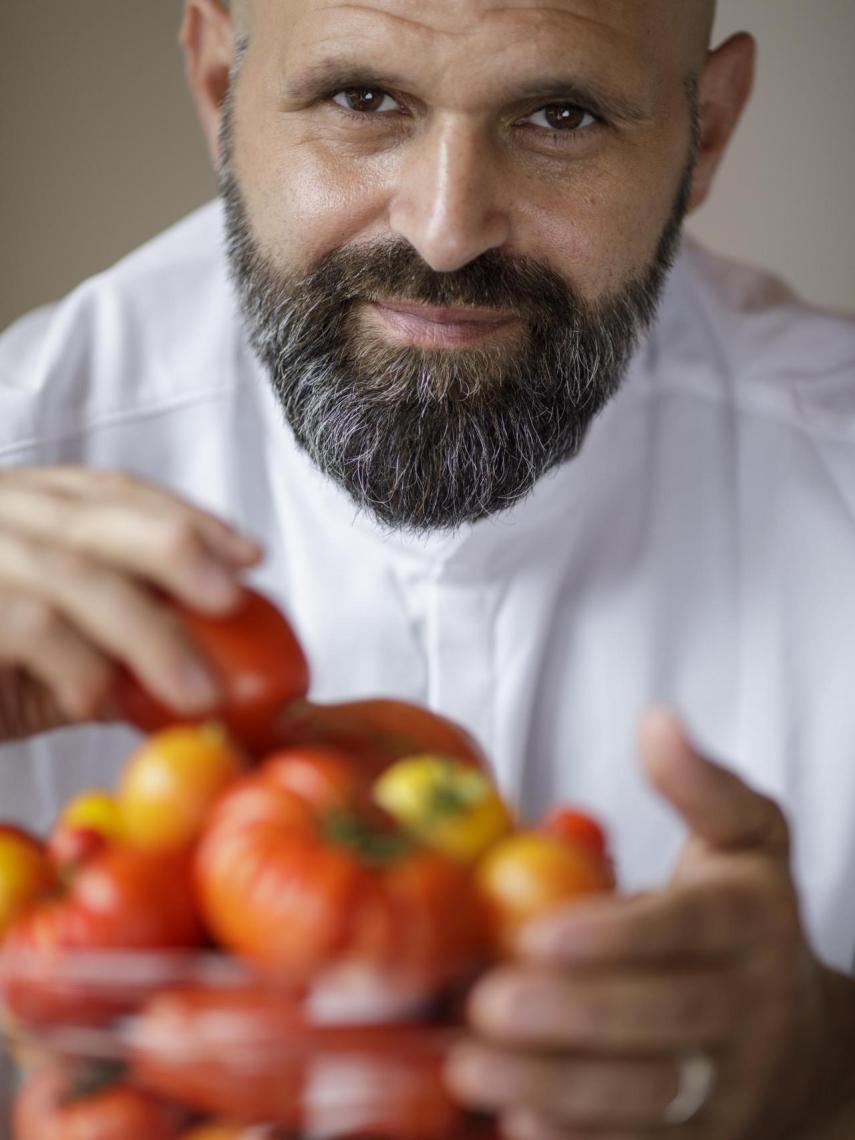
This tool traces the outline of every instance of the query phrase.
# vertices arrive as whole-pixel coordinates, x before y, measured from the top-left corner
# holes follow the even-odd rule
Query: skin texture
[[[686,163],[692,128],[686,82],[697,80],[699,145],[689,207],[703,203],[752,84],[754,45],[744,34],[708,52],[713,5],[682,0],[522,0],[510,6],[494,0],[352,0],[251,0],[238,31],[248,37],[240,69],[234,68],[236,40],[229,13],[215,0],[187,0],[182,34],[188,77],[215,164],[224,102],[233,77],[234,165],[256,241],[276,271],[304,271],[347,243],[393,236],[408,242],[434,271],[451,273],[493,249],[532,257],[560,274],[587,302],[596,302],[648,265]],[[471,1000],[472,1042],[454,1058],[449,1076],[465,1102],[499,1112],[506,1135],[524,1140],[626,1140],[667,1135],[675,1140],[803,1140],[853,1134],[855,1109],[846,1067],[855,1034],[853,981],[821,968],[806,943],[790,869],[787,831],[780,809],[698,753],[671,715],[657,712],[644,725],[640,746],[649,780],[689,827],[690,838],[671,883],[643,898],[614,897],[565,912],[521,936],[520,962],[486,978]],[[542,89],[554,77],[572,80],[588,96],[593,86],[632,110],[554,139],[538,114],[557,94]],[[679,1058],[686,1049],[705,1049],[715,1060],[715,1080],[706,1107],[687,1125],[664,1127],[665,1110],[678,1088]],[[377,116],[343,116],[339,92],[355,85],[376,87],[394,97]],[[307,75],[334,59],[335,77],[307,92]]]
[[[257,240],[279,267],[309,266],[327,251],[354,240],[395,234],[406,238],[435,271],[454,271],[492,247],[525,254],[558,270],[591,302],[615,289],[649,263],[671,207],[688,152],[690,121],[684,83],[701,63],[686,15],[673,17],[685,9],[672,3],[545,6],[526,4],[510,9],[491,3],[441,2],[431,6],[427,21],[410,0],[379,4],[259,3],[253,6],[252,32],[236,95],[235,164]],[[331,102],[317,102],[297,89],[314,64],[343,53],[334,45],[344,43],[349,57],[379,73],[391,58],[415,61],[392,87],[413,100],[413,114],[404,120],[354,127]],[[545,138],[549,131],[514,127],[538,110],[537,98],[516,98],[516,89],[530,86],[544,74],[581,79],[589,77],[634,106],[639,121],[580,133],[579,140]],[[702,158],[695,194],[697,204],[712,172]],[[213,151],[218,116],[209,116],[206,124]],[[213,25],[205,33],[213,39],[226,35]],[[738,44],[742,67],[751,48]]]

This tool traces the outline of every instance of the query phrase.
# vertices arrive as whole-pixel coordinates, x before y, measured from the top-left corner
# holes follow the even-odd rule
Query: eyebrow
[[[566,102],[578,105],[608,121],[629,126],[639,126],[651,123],[654,115],[648,108],[630,97],[607,89],[600,83],[590,78],[552,76],[530,81],[508,88],[506,96],[509,103],[537,100]],[[281,93],[284,100],[307,103],[339,90],[360,86],[407,91],[412,82],[390,71],[355,61],[329,59],[309,66],[283,82]]]

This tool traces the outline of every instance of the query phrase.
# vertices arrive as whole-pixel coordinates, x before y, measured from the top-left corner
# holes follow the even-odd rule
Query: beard
[[[220,189],[225,209],[228,256],[250,343],[265,367],[295,439],[319,468],[385,528],[417,533],[450,530],[511,508],[525,498],[546,474],[577,455],[594,419],[618,390],[640,338],[651,323],[679,245],[695,163],[694,146],[652,264],[608,298],[589,305],[557,272],[531,259],[491,250],[454,272],[437,273],[400,237],[350,245],[331,252],[305,273],[286,273],[274,266],[254,239],[235,174],[232,156],[231,106],[226,106],[221,141]],[[362,320],[365,302],[385,300],[441,306],[473,306],[520,314],[523,333],[501,343],[449,349],[393,344]]]

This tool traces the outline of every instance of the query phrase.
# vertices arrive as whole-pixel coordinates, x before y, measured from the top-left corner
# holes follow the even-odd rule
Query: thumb
[[[789,857],[789,829],[783,813],[775,802],[752,789],[732,772],[704,757],[691,742],[676,714],[662,708],[649,711],[641,722],[639,741],[645,771],[654,788],[674,807],[686,823],[692,835],[716,850],[733,852],[758,851],[786,861]]]

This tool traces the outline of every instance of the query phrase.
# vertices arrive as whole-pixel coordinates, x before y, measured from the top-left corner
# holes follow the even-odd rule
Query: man
[[[64,794],[112,773],[130,741],[117,727],[57,727],[111,716],[107,696],[117,660],[188,711],[210,706],[213,680],[156,599],[154,586],[215,614],[234,605],[246,570],[288,608],[309,651],[319,699],[383,693],[426,702],[475,731],[524,816],[571,798],[605,815],[615,836],[621,880],[631,894],[570,912],[525,933],[518,966],[487,977],[472,998],[473,1041],[456,1056],[449,1075],[463,1100],[500,1113],[508,1136],[534,1140],[651,1137],[739,1140],[849,1136],[855,1131],[855,982],[848,973],[855,948],[855,794],[853,677],[855,604],[853,325],[808,311],[766,279],[678,243],[684,214],[703,202],[752,85],[753,41],[742,35],[709,52],[712,4],[703,0],[523,0],[512,6],[492,0],[245,0],[231,13],[216,0],[187,0],[182,39],[190,84],[221,180],[224,206],[200,212],[52,310],[27,317],[0,340],[0,609],[2,809],[44,826]],[[677,707],[697,743],[663,710],[644,718],[637,766],[633,732],[646,708]]]

